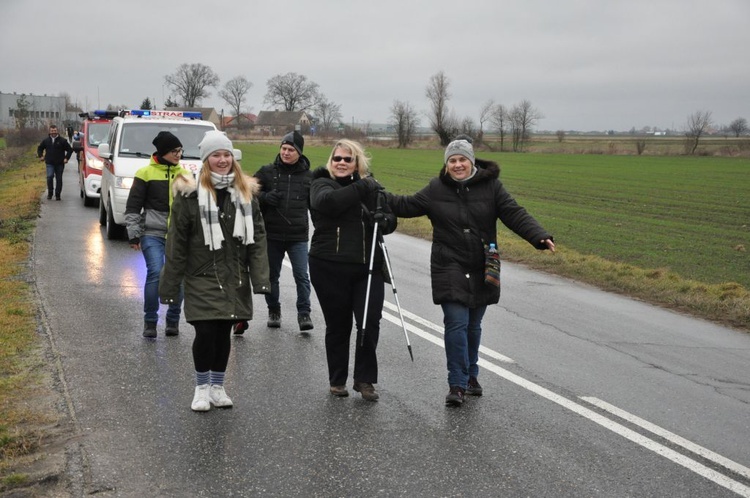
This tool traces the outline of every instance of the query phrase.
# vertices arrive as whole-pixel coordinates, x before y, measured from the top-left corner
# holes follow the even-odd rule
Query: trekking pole
[[[404,319],[397,291],[394,275],[392,269],[389,254],[384,240],[381,236],[380,246],[383,253],[386,266],[390,279],[394,297],[397,307],[402,327],[406,341],[409,354],[413,363],[414,359],[412,349],[406,328]]]
[[[372,279],[374,255],[377,242],[378,230],[378,224],[374,222],[372,244],[368,272],[368,278],[366,288],[366,292],[363,317],[362,320],[361,346],[364,346],[365,335],[366,331],[367,317]]]

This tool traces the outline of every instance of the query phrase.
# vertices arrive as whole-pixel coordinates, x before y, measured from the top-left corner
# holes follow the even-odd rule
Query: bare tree
[[[504,141],[508,130],[509,118],[509,113],[503,104],[498,104],[493,107],[490,119],[496,130],[500,138],[500,151],[504,151]]]
[[[492,116],[495,106],[494,100],[490,99],[480,108],[479,119],[479,130],[475,142],[476,146],[480,146],[483,142],[484,128],[485,123],[491,120]]]
[[[563,130],[557,130],[556,132],[556,136],[558,140],[559,143],[561,143],[564,141],[565,137],[565,131]]]
[[[320,94],[318,84],[308,80],[306,76],[291,72],[284,75],[277,75],[271,78],[267,82],[267,92],[264,99],[264,102],[273,106],[278,106],[282,107],[284,111],[301,111],[314,110],[324,97]]]
[[[406,148],[413,141],[419,121],[416,111],[409,102],[404,102],[395,100],[391,108],[391,122],[395,127],[397,135],[399,148]]]
[[[735,137],[738,137],[746,131],[748,130],[748,124],[746,118],[739,117],[731,122],[729,126],[730,130],[735,133]]]
[[[472,137],[472,141],[476,143],[475,139],[473,137],[476,137],[478,133],[474,121],[470,117],[466,117],[461,120],[460,127],[460,134],[465,135]],[[456,134],[452,134],[451,139],[453,140]]]
[[[686,151],[691,155],[693,155],[698,147],[700,138],[704,135],[712,124],[712,112],[699,110],[688,116],[686,124],[685,137],[686,135]]]
[[[165,76],[165,82],[183,102],[186,107],[194,107],[199,104],[202,99],[210,96],[209,87],[216,87],[219,83],[219,78],[210,67],[199,63],[185,64],[180,65],[175,73]]]
[[[241,124],[242,107],[246,100],[246,94],[254,85],[243,76],[238,76],[225,83],[224,88],[218,92],[218,96],[224,100],[232,110],[236,119],[235,124],[239,129]]]
[[[454,123],[449,122],[451,119],[449,114],[448,103],[450,97],[449,88],[450,84],[449,80],[442,70],[432,76],[429,81],[426,91],[426,96],[430,102],[431,110],[428,116],[431,128],[438,136],[442,146],[447,146],[451,139],[451,133],[450,129]]]
[[[341,105],[328,100],[328,99],[321,95],[321,99],[317,106],[317,119],[318,125],[323,133],[329,133],[335,130],[341,122],[343,117],[341,110]]]
[[[542,116],[540,112],[536,110],[528,100],[523,100],[512,108],[510,114],[510,118],[512,139],[513,151],[521,151],[524,147],[530,136],[530,132],[533,127]]]

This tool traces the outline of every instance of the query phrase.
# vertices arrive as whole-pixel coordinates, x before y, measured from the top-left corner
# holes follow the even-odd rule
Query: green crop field
[[[711,284],[736,282],[750,289],[750,172],[750,159],[711,157],[563,154],[478,153],[479,157],[497,161],[501,166],[501,178],[509,192],[554,234],[557,244],[582,254],[598,256],[610,261],[630,264],[641,268],[669,270],[685,278]],[[397,193],[413,193],[439,172],[442,161],[442,150],[407,150],[371,148],[372,168],[375,175],[386,188]],[[250,172],[271,161],[279,149],[276,145],[239,144],[244,153],[243,165]],[[305,152],[314,167],[324,164],[330,152],[330,147],[307,146]]]

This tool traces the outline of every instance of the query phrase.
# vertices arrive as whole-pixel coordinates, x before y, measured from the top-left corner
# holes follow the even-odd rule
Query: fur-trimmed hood
[[[495,179],[499,178],[500,170],[499,164],[493,161],[476,158],[475,161],[475,166],[477,170],[476,174],[469,181],[470,183],[476,181],[483,181],[486,179]],[[447,166],[444,164],[440,171],[439,176],[443,181],[454,182],[447,173]]]
[[[191,176],[180,174],[173,181],[172,188],[174,196],[180,195],[187,197],[193,194],[197,191],[197,180]],[[241,179],[249,186],[251,194],[251,199],[248,199],[248,203],[253,198],[257,198],[261,188],[258,180],[254,177],[246,175],[242,175]]]

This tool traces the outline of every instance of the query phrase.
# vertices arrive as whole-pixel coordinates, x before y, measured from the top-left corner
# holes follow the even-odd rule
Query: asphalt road
[[[283,328],[267,329],[263,297],[255,297],[256,317],[245,337],[235,337],[225,384],[236,407],[196,414],[190,410],[194,384],[191,350],[193,329],[183,320],[179,337],[165,338],[163,313],[156,341],[142,339],[142,290],[145,268],[142,257],[123,241],[107,241],[95,208],[82,207],[73,164],[67,168],[62,202],[44,200],[36,232],[32,264],[50,348],[61,371],[61,386],[77,435],[68,446],[68,474],[76,495],[137,497],[264,496],[398,496],[711,497],[750,496],[750,336],[512,264],[502,265],[503,294],[500,304],[490,307],[485,317],[480,379],[486,395],[468,400],[460,409],[444,407],[447,390],[440,309],[431,302],[428,268],[429,243],[394,233],[386,238],[415,360],[410,360],[393,295],[388,287],[379,347],[381,400],[373,404],[356,395],[341,399],[329,396],[325,362],[323,317],[313,295],[313,334],[306,338],[298,333],[294,309],[295,291],[289,268],[282,272]]]

